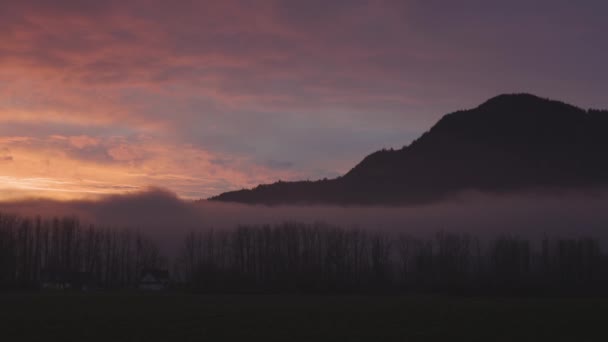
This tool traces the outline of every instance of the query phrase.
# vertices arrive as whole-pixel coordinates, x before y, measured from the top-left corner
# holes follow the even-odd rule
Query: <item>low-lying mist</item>
[[[605,241],[608,236],[608,193],[604,191],[588,192],[576,192],[572,191],[548,194],[491,195],[475,193],[464,194],[451,200],[429,205],[384,207],[376,206],[363,207],[315,206],[265,206],[203,201],[197,202],[187,202],[179,199],[175,194],[162,189],[151,188],[143,192],[110,196],[97,200],[68,201],[69,202],[40,199],[0,202],[0,212],[31,216],[38,215],[43,217],[76,216],[82,223],[119,228],[135,229],[161,241],[166,247],[180,242],[186,232],[208,229],[230,229],[242,225],[276,224],[285,222],[314,223],[320,222],[345,228],[358,228],[363,230],[404,233],[416,236],[429,236],[439,231],[475,234],[481,238],[502,235],[518,236],[535,239],[545,235],[569,237],[574,236],[593,236]]]

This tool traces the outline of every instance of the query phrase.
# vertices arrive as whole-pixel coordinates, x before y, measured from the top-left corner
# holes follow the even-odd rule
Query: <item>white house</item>
[[[139,283],[139,289],[144,290],[160,291],[168,288],[169,282],[169,273],[167,270],[151,269],[146,269],[142,271]]]

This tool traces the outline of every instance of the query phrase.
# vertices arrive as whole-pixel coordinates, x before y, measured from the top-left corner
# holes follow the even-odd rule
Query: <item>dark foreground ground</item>
[[[608,341],[608,299],[510,299],[431,297],[356,296],[207,295],[75,294],[32,294],[0,294],[0,341],[11,341],[253,341],[485,341]]]

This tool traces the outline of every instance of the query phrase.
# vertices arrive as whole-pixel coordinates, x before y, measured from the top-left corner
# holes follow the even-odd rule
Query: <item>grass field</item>
[[[536,341],[606,341],[608,337],[608,299],[507,299],[436,297],[346,296],[225,295],[192,295],[90,294],[32,294],[0,294],[0,325],[2,341],[247,341],[254,339],[262,341]]]

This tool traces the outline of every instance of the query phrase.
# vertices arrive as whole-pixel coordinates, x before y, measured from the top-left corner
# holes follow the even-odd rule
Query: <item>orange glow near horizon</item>
[[[256,179],[255,174],[268,175],[264,169],[247,166],[247,160],[231,160],[229,165],[215,165],[213,160],[220,158],[205,151],[187,146],[174,146],[168,143],[158,143],[142,137],[128,142],[121,139],[111,139],[105,140],[84,136],[65,137],[61,136],[50,136],[43,139],[38,138],[8,137],[2,139],[4,157],[0,155],[2,171],[0,178],[0,201],[28,197],[40,197],[58,199],[81,199],[141,190],[151,186],[162,186],[175,192],[181,197],[187,199],[196,199],[225,191],[226,187],[238,184],[247,187],[253,186],[259,182],[273,181],[261,175]],[[242,167],[251,173],[245,173],[239,171]],[[290,175],[284,174],[284,178]]]

